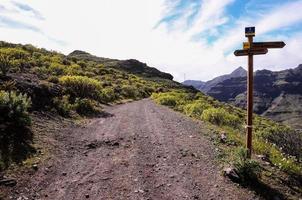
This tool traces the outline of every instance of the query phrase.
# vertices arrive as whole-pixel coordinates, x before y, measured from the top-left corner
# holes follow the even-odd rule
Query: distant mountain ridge
[[[270,118],[277,121],[286,123],[300,129],[302,128],[302,64],[293,69],[289,69],[275,72],[268,70],[259,70],[254,73],[254,112]],[[237,70],[236,75],[230,78],[224,78],[227,76],[222,76],[214,79],[216,82],[215,86],[209,87],[206,91],[203,87],[203,91],[207,94],[221,101],[231,103],[234,105],[244,108],[246,107],[246,78],[241,70]]]
[[[201,81],[193,80],[187,80],[182,83],[183,84],[188,86],[192,86],[201,91],[205,93],[207,93],[211,88],[215,86],[219,83],[223,81],[231,78],[240,77],[245,77],[247,73],[247,72],[244,68],[240,67],[239,67],[232,72],[232,73],[225,75],[219,76],[211,80],[205,82]]]

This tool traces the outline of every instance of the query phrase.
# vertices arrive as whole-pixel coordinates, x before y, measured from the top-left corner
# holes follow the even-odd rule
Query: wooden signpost
[[[263,55],[267,53],[268,53],[268,48],[283,48],[285,45],[285,43],[281,41],[271,42],[253,42],[253,38],[255,35],[255,27],[246,27],[245,30],[245,35],[248,39],[248,42],[244,42],[243,45],[243,49],[241,50],[236,50],[234,53],[235,56],[248,56],[248,64],[247,85],[247,127],[246,125],[247,131],[247,138],[246,145],[248,152],[247,151],[248,158],[251,158],[252,148],[252,125],[253,103],[253,56],[256,55]]]

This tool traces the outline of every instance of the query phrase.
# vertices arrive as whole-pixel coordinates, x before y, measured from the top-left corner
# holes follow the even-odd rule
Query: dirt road
[[[201,125],[184,116],[165,107],[159,106],[150,100],[142,100],[136,102],[110,107],[105,110],[110,114],[104,118],[93,119],[85,127],[68,131],[61,140],[65,140],[65,149],[60,150],[61,154],[51,160],[34,174],[29,182],[18,193],[34,199],[53,199],[57,200],[64,199],[68,200],[77,199],[109,200],[113,199],[122,200],[129,199],[133,200],[140,199],[158,200],[207,199],[257,199],[246,190],[238,187],[223,178],[219,168],[214,162],[214,148],[202,134]]]

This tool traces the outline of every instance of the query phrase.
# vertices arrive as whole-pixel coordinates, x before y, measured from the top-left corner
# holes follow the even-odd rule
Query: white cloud
[[[18,0],[18,2],[26,3],[41,13],[45,20],[39,20],[21,13],[11,13],[1,14],[19,21],[24,22],[40,28],[43,33],[37,33],[29,30],[11,29],[0,26],[0,39],[8,41],[22,43],[31,43],[38,46],[60,51],[67,54],[76,49],[80,49],[99,56],[122,59],[135,58],[164,71],[172,73],[178,81],[182,81],[184,72],[187,78],[205,80],[224,73],[228,73],[240,65],[246,66],[246,58],[236,58],[231,54],[225,55],[226,52],[230,52],[245,39],[243,35],[243,27],[248,24],[257,24],[257,33],[264,34],[276,29],[288,26],[301,21],[301,13],[295,11],[297,7],[301,10],[302,1],[296,1],[273,10],[265,16],[260,16],[256,19],[239,19],[236,26],[226,31],[214,45],[210,45],[204,40],[197,42],[191,40],[191,36],[202,31],[210,31],[215,35],[217,26],[225,23],[229,20],[225,13],[226,7],[234,0],[223,0],[219,1],[205,0],[197,17],[191,28],[178,31],[172,31],[163,26],[153,29],[157,23],[167,11],[167,5],[165,0],[129,0],[125,1],[117,0],[79,0],[75,1],[69,0],[26,0]],[[296,66],[301,60],[301,56],[297,55],[296,51],[301,52],[302,36],[298,33],[294,38],[286,38],[287,47],[283,50],[273,51],[263,58],[257,57],[255,63],[259,66],[274,68]],[[3,0],[0,4],[13,8],[9,0]],[[65,46],[60,42],[54,42],[53,38],[66,42]],[[176,26],[184,26],[184,22],[179,22]],[[289,15],[282,13],[283,8]],[[279,23],[270,23],[275,21]]]

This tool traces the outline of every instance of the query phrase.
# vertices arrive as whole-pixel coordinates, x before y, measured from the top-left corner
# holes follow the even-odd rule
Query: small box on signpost
[[[246,37],[251,36],[255,36],[255,27],[246,27],[245,30],[245,35]]]
[[[250,43],[248,42],[243,42],[243,49],[245,50],[250,49]]]

